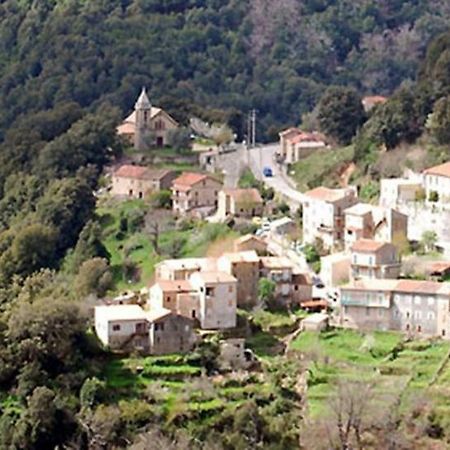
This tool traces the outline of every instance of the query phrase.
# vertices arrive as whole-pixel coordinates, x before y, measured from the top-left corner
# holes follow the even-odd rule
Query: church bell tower
[[[148,98],[145,87],[143,87],[140,95],[135,105],[135,123],[134,146],[137,150],[144,150],[148,149],[150,144],[146,138],[149,134],[150,127],[151,111],[151,104]]]

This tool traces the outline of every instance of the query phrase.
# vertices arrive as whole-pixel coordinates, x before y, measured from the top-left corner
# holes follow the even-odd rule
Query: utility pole
[[[253,109],[248,113],[247,122],[247,146],[248,148],[252,148],[256,146],[256,111],[257,110]]]
[[[256,111],[254,108],[251,113],[252,117],[252,146],[255,147],[256,143]]]

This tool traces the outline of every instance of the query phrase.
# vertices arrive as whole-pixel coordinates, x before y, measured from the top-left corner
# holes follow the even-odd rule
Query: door
[[[157,147],[163,147],[164,143],[163,137],[157,137],[156,142]]]

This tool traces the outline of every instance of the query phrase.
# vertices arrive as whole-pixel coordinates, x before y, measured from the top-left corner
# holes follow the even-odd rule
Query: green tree
[[[184,150],[189,149],[191,144],[191,131],[187,128],[183,127],[179,127],[179,128],[168,130],[167,135],[167,146],[174,148],[177,152]]]
[[[450,144],[450,96],[447,96],[440,99],[435,103],[432,114],[429,117],[427,123],[427,127],[431,134],[436,140],[440,144]]]
[[[438,237],[435,231],[424,231],[421,238],[421,243],[424,248],[425,252],[430,252],[435,250],[436,242],[437,244]]]
[[[96,257],[83,262],[75,279],[74,283],[77,294],[80,298],[91,294],[95,294],[99,297],[104,296],[108,290],[112,287],[113,281],[112,275],[108,263],[106,259]]]
[[[364,121],[365,115],[361,100],[361,98],[354,89],[343,87],[333,87],[328,88],[321,98],[318,107],[318,120],[321,130],[327,135],[333,138],[339,143],[345,145],[349,143]]]
[[[258,296],[260,300],[264,302],[267,306],[270,302],[274,300],[276,286],[275,282],[269,279],[265,278],[261,278],[258,283]]]
[[[81,264],[90,259],[95,257],[99,257],[109,261],[110,255],[102,242],[102,231],[99,223],[95,221],[90,220],[85,225],[80,234],[76,245],[73,254],[70,255],[70,268],[71,272],[77,272],[81,265]]]
[[[104,399],[106,386],[104,382],[100,381],[98,378],[94,377],[85,380],[80,390],[80,402],[82,407],[87,408],[92,408],[102,401]]]
[[[32,224],[17,232],[12,243],[10,255],[14,264],[14,273],[26,276],[41,268],[50,267],[55,266],[56,236],[55,232],[51,227],[40,224]]]

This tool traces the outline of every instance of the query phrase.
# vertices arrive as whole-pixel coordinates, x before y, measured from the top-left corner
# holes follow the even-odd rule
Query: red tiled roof
[[[173,181],[173,185],[179,187],[183,186],[186,188],[191,187],[200,182],[208,178],[217,182],[217,183],[221,183],[219,181],[206,174],[197,173],[193,172],[184,172],[177,178]]]
[[[292,128],[289,128],[280,132],[279,135],[283,137],[287,136],[294,135],[301,133],[301,132],[302,131],[295,127],[290,127]]]
[[[362,99],[363,104],[368,105],[374,105],[380,103],[384,103],[388,100],[386,97],[378,95],[373,95],[375,96],[367,96]]]
[[[400,280],[397,284],[395,290],[402,292],[432,294],[439,292],[442,287],[442,283],[430,281],[420,280]]]
[[[355,241],[351,248],[352,251],[357,252],[376,252],[382,248],[386,245],[390,245],[389,244],[385,242],[381,242],[369,239],[360,239],[356,241]]]
[[[193,288],[191,284],[188,280],[160,280],[155,284],[159,285],[162,290],[162,291],[167,292],[188,292],[193,290]]]
[[[328,202],[334,202],[342,199],[346,197],[350,191],[345,189],[332,189],[321,186],[316,188],[309,191],[305,192],[305,195],[317,200]]]
[[[148,169],[146,167],[134,165],[122,165],[114,174],[114,175],[119,177],[134,178],[146,178],[148,173]]]
[[[450,270],[450,261],[441,261],[430,264],[428,271],[432,273],[441,273]]]
[[[432,167],[425,170],[424,171],[425,174],[436,175],[440,176],[449,177],[450,179],[450,160],[449,162],[443,163],[443,164]]]
[[[290,140],[291,143],[295,144],[303,142],[321,142],[325,144],[325,137],[319,133],[314,132],[312,133],[301,132],[301,133],[297,135],[291,139]]]
[[[256,203],[264,203],[258,190],[254,188],[244,189],[236,189],[228,188],[223,190],[226,194],[233,198],[235,201],[240,202],[250,201]]]

